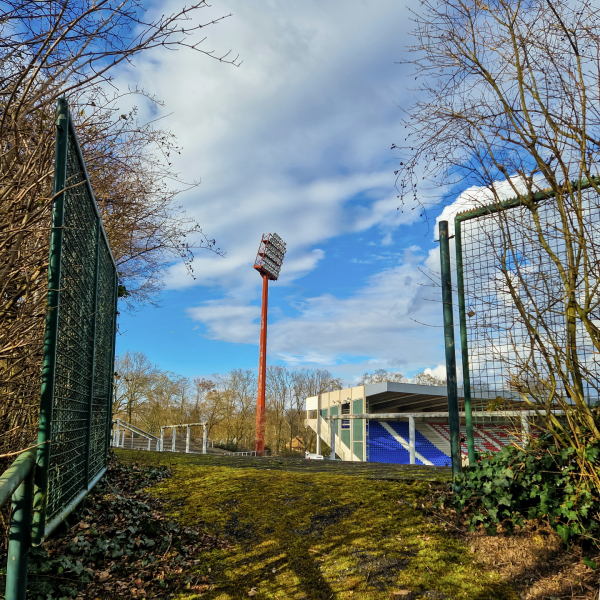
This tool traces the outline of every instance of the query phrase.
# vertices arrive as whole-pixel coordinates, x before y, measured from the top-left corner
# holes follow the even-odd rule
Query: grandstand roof
[[[363,393],[367,400],[369,413],[405,413],[444,412],[448,410],[446,386],[433,386],[394,382],[383,382],[328,392],[306,399],[306,410],[313,410],[342,402],[363,398]],[[517,393],[505,390],[491,390],[487,391],[477,390],[472,399],[472,410],[477,411],[489,410],[490,402],[495,402],[494,410],[521,410],[525,407],[523,400]],[[458,388],[458,396],[461,406],[464,396],[463,388]]]
[[[392,412],[396,410],[400,412],[433,412],[447,410],[447,386],[431,386],[392,382],[377,383],[365,385],[365,395],[369,403],[369,412]],[[462,398],[462,389],[459,389],[459,397]]]
[[[393,382],[382,382],[374,384],[365,384],[365,395],[369,403],[369,412],[438,412],[447,410],[447,386],[430,386]],[[473,410],[485,410],[491,400],[499,398],[503,404],[496,409],[515,410],[523,409],[523,400],[518,394],[504,390],[499,391],[477,391],[477,397],[472,397],[472,404]],[[464,395],[463,388],[458,388],[458,399],[463,401]]]

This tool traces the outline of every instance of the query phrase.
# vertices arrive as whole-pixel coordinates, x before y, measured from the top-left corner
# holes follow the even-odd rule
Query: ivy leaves
[[[40,548],[32,548],[30,558],[29,596],[34,600],[66,600],[74,597],[95,598],[102,592],[115,594],[120,598],[147,598],[164,597],[164,590],[174,591],[209,579],[195,573],[196,555],[206,549],[226,546],[225,542],[191,528],[184,528],[164,517],[162,504],[155,498],[146,493],[144,489],[170,476],[170,471],[167,467],[139,469],[135,466],[122,466],[113,460],[107,474],[87,499],[86,506],[62,534],[56,535]]]
[[[457,481],[451,501],[455,508],[468,511],[467,522],[472,530],[481,523],[490,534],[495,534],[497,525],[501,524],[509,530],[516,526],[522,526],[525,519],[545,519],[557,532],[565,544],[575,537],[584,536],[598,541],[598,522],[600,518],[600,493],[589,481],[581,477],[574,448],[557,449],[549,438],[541,437],[534,447],[523,449],[510,445],[496,454],[481,457],[479,463],[462,474]],[[582,453],[590,463],[596,461],[600,455],[600,447],[596,444],[582,448]]]

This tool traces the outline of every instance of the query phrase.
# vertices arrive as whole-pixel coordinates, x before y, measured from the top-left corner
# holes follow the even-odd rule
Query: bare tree
[[[414,375],[412,379],[412,383],[420,385],[441,386],[446,386],[446,379],[439,378],[424,371]]]
[[[135,425],[139,425],[139,417],[142,404],[148,402],[148,398],[154,379],[159,373],[159,369],[151,363],[147,356],[143,352],[135,351],[127,351],[124,355],[118,356],[115,362],[115,375],[113,409],[113,415],[123,415],[126,421]]]
[[[267,366],[266,389],[267,411],[266,419],[269,431],[267,433],[268,443],[278,454],[285,447],[286,441],[291,433],[291,428],[286,427],[286,415],[289,411],[294,383],[294,376],[286,367],[280,366]]]
[[[191,422],[191,416],[190,412],[191,406],[191,383],[189,378],[182,376],[173,374],[171,378],[173,385],[175,398],[175,402],[177,405],[178,419],[178,424],[184,424],[187,422]]]
[[[194,231],[207,246],[212,245],[190,221],[174,215],[173,193],[158,183],[164,172],[153,159],[149,144],[170,148],[173,144],[156,130],[143,126],[135,128],[133,119],[126,116],[124,130],[117,115],[116,124],[98,102],[102,95],[98,86],[110,82],[113,68],[152,48],[188,48],[225,62],[234,62],[227,56],[216,56],[202,46],[205,28],[217,21],[200,22],[198,18],[206,4],[204,0],[164,15],[147,12],[136,0],[42,3],[32,0],[19,0],[0,6],[0,260],[0,391],[4,400],[0,408],[0,430],[10,433],[0,437],[0,449],[26,446],[36,434],[43,329],[45,308],[54,139],[54,107],[58,98],[65,94],[72,102],[82,138],[91,152],[92,176],[102,199],[101,209],[111,233],[121,270],[132,282],[131,292],[147,301],[157,289],[165,260],[175,252],[189,262],[191,256],[181,237]],[[170,215],[170,227],[161,231],[160,227]]]
[[[235,403],[236,411],[236,421],[235,434],[238,445],[240,442],[244,448],[248,448],[252,447],[254,443],[255,411],[257,383],[256,375],[249,369],[234,369],[229,373],[230,389]]]
[[[344,388],[344,384],[342,380],[333,376],[327,369],[303,369],[295,372],[294,393],[294,397],[291,409],[296,419],[297,435],[302,440],[305,449],[313,449],[316,441],[316,435],[312,428],[306,425],[306,406],[305,402],[306,398],[314,396],[331,391],[339,390]]]
[[[178,259],[182,261],[193,277],[194,250],[207,249],[222,254],[213,241],[207,238],[199,225],[175,204],[177,195],[196,186],[196,182],[184,183],[173,169],[172,156],[181,153],[176,140],[168,130],[158,127],[153,122],[145,123],[139,121],[136,106],[124,115],[118,109],[118,104],[126,98],[118,94],[110,96],[101,88],[92,88],[78,98],[79,109],[75,113],[79,135],[92,185],[119,273],[119,278],[126,291],[123,298],[129,309],[144,303],[153,303],[157,294],[163,287],[163,276],[169,264]],[[161,102],[137,89],[127,94],[141,97],[158,108]]]
[[[573,447],[583,474],[600,484],[598,473],[582,451],[589,441],[600,441],[598,397],[600,388],[597,355],[600,350],[599,273],[600,257],[598,245],[600,181],[597,176],[600,147],[600,17],[597,5],[586,1],[535,0],[527,3],[498,0],[486,4],[475,0],[424,1],[417,15],[413,63],[421,82],[417,91],[418,100],[406,120],[407,138],[398,147],[402,155],[398,183],[403,198],[408,193],[425,207],[428,192],[477,186],[471,195],[470,206],[494,204],[499,208],[508,195],[520,199],[519,208],[491,213],[480,229],[491,258],[487,278],[500,307],[492,311],[472,311],[487,341],[488,352],[503,363],[503,382],[536,408],[559,448]],[[566,412],[566,425],[549,411],[558,406]],[[507,344],[500,344],[496,332],[505,327]],[[591,187],[582,191],[581,180]]]
[[[245,449],[253,447],[255,430],[256,376],[252,370],[234,369],[224,374],[214,374],[211,379],[195,378],[192,386],[188,378],[161,369],[151,363],[143,352],[128,352],[118,358],[114,414],[156,435],[163,425],[208,422],[208,435],[215,441]],[[314,433],[305,423],[305,398],[342,388],[344,383],[326,370],[320,369],[291,370],[284,366],[268,367],[267,443],[276,455],[284,453],[299,440],[305,449],[313,448],[315,438]]]
[[[207,394],[215,388],[215,383],[211,380],[202,377],[195,377],[193,381],[195,396],[194,413],[193,418],[199,420],[200,418],[201,406],[205,401]]]
[[[256,398],[256,375],[249,369],[234,369],[223,375],[216,374],[212,376],[215,382],[215,393],[207,394],[207,402],[213,402],[219,405],[222,416],[217,426],[215,435],[225,439],[225,443],[246,448],[252,447],[254,443],[255,410]]]
[[[159,371],[152,379],[152,383],[151,387],[148,391],[148,402],[143,408],[142,418],[143,428],[154,434],[158,434],[162,426],[172,424],[180,424],[182,412],[181,407],[182,400],[180,383],[182,378],[169,371]]]
[[[207,423],[207,435],[210,436],[213,429],[217,426],[224,420],[226,411],[226,405],[223,395],[213,388],[206,394],[204,403],[203,403],[200,414],[200,420]]]
[[[371,373],[369,372],[365,372],[359,381],[357,385],[364,385],[385,382],[404,382],[408,380],[399,372],[389,372],[385,369],[381,368],[375,370]]]

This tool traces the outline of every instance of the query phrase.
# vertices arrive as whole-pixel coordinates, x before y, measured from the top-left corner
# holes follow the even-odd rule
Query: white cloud
[[[473,208],[479,208],[491,204],[495,202],[495,196],[492,190],[486,187],[480,186],[472,186],[460,194],[454,202],[444,208],[441,214],[437,217],[434,234],[436,239],[439,237],[438,223],[444,220],[448,221],[449,235],[454,235],[454,219],[457,214]],[[525,182],[518,176],[514,176],[507,180],[498,181],[493,184],[496,196],[500,201],[510,199],[516,196],[515,189],[521,193],[525,193],[527,190]],[[542,184],[542,178],[538,177],[538,183]]]
[[[202,322],[206,328],[206,338],[237,343],[255,343],[259,334],[259,325],[253,322],[260,317],[260,308],[233,302],[219,301],[206,301],[200,306],[187,309],[188,316],[194,320]]]
[[[394,172],[396,158],[390,147],[399,135],[396,127],[403,115],[398,107],[413,103],[412,92],[407,92],[406,70],[396,63],[402,56],[411,24],[405,4],[389,0],[347,2],[343,0],[267,0],[251,3],[244,0],[220,0],[203,16],[204,20],[232,11],[235,17],[207,30],[206,47],[221,52],[231,48],[245,60],[240,68],[229,67],[190,52],[158,53],[122,73],[121,85],[140,85],[159,95],[171,115],[163,123],[174,131],[185,150],[175,163],[185,181],[202,179],[202,184],[183,198],[185,208],[228,254],[225,259],[201,252],[194,262],[195,282],[179,264],[168,273],[167,287],[191,294],[192,286],[212,287],[210,299],[187,310],[190,318],[203,325],[206,338],[237,343],[257,344],[258,334],[260,279],[252,267],[262,232],[277,232],[287,243],[288,250],[279,284],[289,285],[319,266],[326,268],[325,243],[341,235],[369,232],[363,246],[372,245],[380,254],[351,259],[358,263],[372,260],[378,269],[363,287],[356,286],[346,299],[337,298],[326,289],[304,291],[305,297],[289,300],[296,313],[276,318],[269,327],[269,354],[291,364],[335,365],[338,372],[387,368],[411,371],[443,360],[443,330],[415,323],[441,324],[441,307],[423,271],[440,270],[438,249],[425,253],[416,247],[404,251],[396,230],[402,225],[412,225],[420,216],[411,204],[399,211]],[[167,12],[175,0],[160,4],[160,11]]]
[[[166,279],[167,288],[178,289],[199,285],[245,288],[245,293],[256,293],[259,282],[250,271],[261,233],[275,231],[289,243],[283,282],[303,275],[317,265],[322,256],[315,254],[315,246],[338,235],[380,227],[381,243],[390,244],[395,227],[413,222],[416,211],[397,211],[393,153],[389,150],[396,133],[390,128],[402,117],[397,105],[413,99],[404,93],[403,68],[395,64],[404,49],[403,32],[408,25],[406,8],[391,0],[374,3],[308,0],[301,3],[279,0],[251,3],[240,0],[222,0],[201,13],[203,22],[231,11],[234,16],[205,30],[208,38],[203,47],[223,52],[231,48],[245,60],[240,68],[227,66],[190,51],[152,53],[138,59],[135,68],[126,68],[117,84],[123,87],[136,84],[155,93],[166,103],[164,124],[174,131],[185,150],[174,161],[184,180],[202,180],[200,187],[185,194],[183,205],[228,254],[225,261],[201,252],[195,264],[196,281],[190,279],[182,265],[174,265]],[[155,8],[165,13],[180,0],[170,0]]]
[[[298,313],[292,317],[284,317],[269,325],[269,355],[291,364],[328,365],[340,365],[347,361],[355,363],[368,355],[371,365],[398,368],[407,372],[439,361],[443,356],[443,331],[439,326],[441,322],[441,307],[438,290],[431,288],[421,269],[426,269],[437,260],[438,252],[434,249],[421,261],[408,250],[402,263],[371,276],[364,287],[344,300],[327,293],[309,298],[294,305]],[[208,327],[208,337],[224,341],[256,343],[258,336],[258,324],[251,321],[258,318],[258,308],[244,306],[241,302],[225,304],[208,302],[189,311],[190,316]]]
[[[359,194],[377,196],[383,193],[385,182],[390,180],[390,173],[386,171],[378,173],[355,175],[344,178],[339,177],[314,181],[300,187],[291,185],[276,191],[261,190],[261,194],[253,192],[245,196],[241,213],[237,212],[234,207],[224,215],[219,214],[218,202],[214,214],[204,219],[214,227],[208,230],[228,252],[225,259],[202,252],[196,258],[194,270],[202,276],[194,283],[207,286],[220,285],[226,286],[237,285],[257,286],[257,280],[251,269],[262,233],[276,232],[286,241],[288,250],[282,275],[282,282],[288,283],[314,269],[323,257],[323,252],[313,246],[345,233],[364,231],[376,225],[380,225],[383,245],[390,245],[392,232],[401,224],[411,224],[415,217],[414,211],[409,213],[397,211],[393,198],[376,200],[370,207],[347,205],[348,200]],[[168,288],[181,289],[195,285],[183,266],[178,264],[170,270],[166,280]],[[268,211],[263,208],[265,195],[271,202]],[[220,231],[214,232],[215,223]]]
[[[433,368],[427,368],[423,370],[426,375],[430,375],[438,379],[442,380],[446,379],[447,370],[446,369],[446,364],[438,365]]]

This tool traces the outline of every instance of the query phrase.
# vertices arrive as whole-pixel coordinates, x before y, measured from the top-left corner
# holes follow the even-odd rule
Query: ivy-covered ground
[[[33,552],[29,600],[147,598],[183,600],[284,599],[374,599],[436,600],[598,599],[596,576],[586,565],[576,544],[566,551],[555,532],[531,521],[513,535],[484,536],[483,532],[467,533],[463,517],[438,502],[448,491],[449,472],[389,465],[358,466],[354,464],[296,460],[230,458],[119,451],[108,472],[79,511],[42,548]]]

